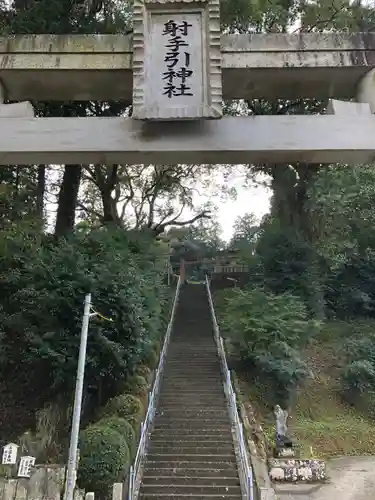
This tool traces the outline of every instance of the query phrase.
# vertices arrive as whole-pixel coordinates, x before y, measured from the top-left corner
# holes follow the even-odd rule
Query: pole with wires
[[[84,377],[88,331],[91,306],[91,294],[87,294],[85,297],[83,318],[82,322],[80,346],[77,371],[75,394],[70,442],[68,463],[66,481],[64,500],[73,500],[76,479],[77,461],[78,441],[80,425]]]

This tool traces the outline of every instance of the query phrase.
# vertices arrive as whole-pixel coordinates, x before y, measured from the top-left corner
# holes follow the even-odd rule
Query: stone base
[[[274,452],[274,457],[277,458],[289,458],[287,459],[295,458],[295,459],[300,457],[300,451],[298,448],[294,447],[275,447]]]
[[[321,460],[309,459],[308,460],[298,459],[276,458],[278,459],[269,459],[269,465],[270,477],[272,481],[287,482],[296,482],[300,481],[305,482],[320,482],[326,480],[326,466],[325,462]]]

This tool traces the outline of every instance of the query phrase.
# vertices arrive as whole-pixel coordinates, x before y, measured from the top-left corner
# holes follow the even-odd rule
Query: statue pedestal
[[[297,447],[293,446],[289,447],[282,447],[284,446],[278,447],[276,446],[274,450],[274,458],[299,458],[300,456],[300,451]]]

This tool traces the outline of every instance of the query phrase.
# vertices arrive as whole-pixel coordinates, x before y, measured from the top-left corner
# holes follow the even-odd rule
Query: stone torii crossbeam
[[[133,103],[133,118],[34,118],[31,103],[0,104],[0,164],[69,163],[268,163],[302,162],[321,163],[371,163],[375,157],[375,36],[362,34],[242,35],[219,36],[219,0],[187,0],[177,3],[173,0],[135,0],[133,45],[127,36],[57,36],[47,35],[0,38],[0,76],[3,97],[13,100],[103,100],[124,99]],[[222,117],[222,97],[231,99],[316,97],[320,99],[351,98],[359,102],[330,101],[325,115],[299,116]]]

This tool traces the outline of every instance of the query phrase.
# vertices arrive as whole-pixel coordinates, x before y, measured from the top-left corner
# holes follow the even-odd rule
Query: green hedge
[[[124,385],[125,389],[124,393],[125,392],[131,394],[135,396],[143,397],[147,394],[149,386],[148,382],[143,376],[135,374],[127,378],[127,379]]]
[[[144,365],[139,365],[136,369],[136,375],[139,375],[143,377],[148,381],[150,381],[152,377],[152,371],[148,366]]]
[[[150,348],[143,353],[141,361],[152,370],[156,369],[158,365],[159,361],[159,356],[155,351],[154,349]]]
[[[112,428],[97,426],[91,426],[80,433],[79,445],[80,453],[80,458],[78,470],[77,481],[79,487],[88,491],[92,491],[103,497],[108,496],[114,483],[123,480],[125,473],[129,469],[130,456],[128,447],[125,438],[118,432]]]
[[[110,417],[104,418],[95,423],[95,427],[100,427],[109,428],[113,430],[118,432],[125,440],[129,449],[131,456],[133,457],[136,445],[135,433],[133,428],[131,424],[123,418],[114,416],[116,417]]]
[[[109,400],[102,413],[102,417],[110,417],[117,416],[126,420],[132,425],[133,429],[137,432],[144,413],[142,402],[136,397],[131,395],[119,395]]]

